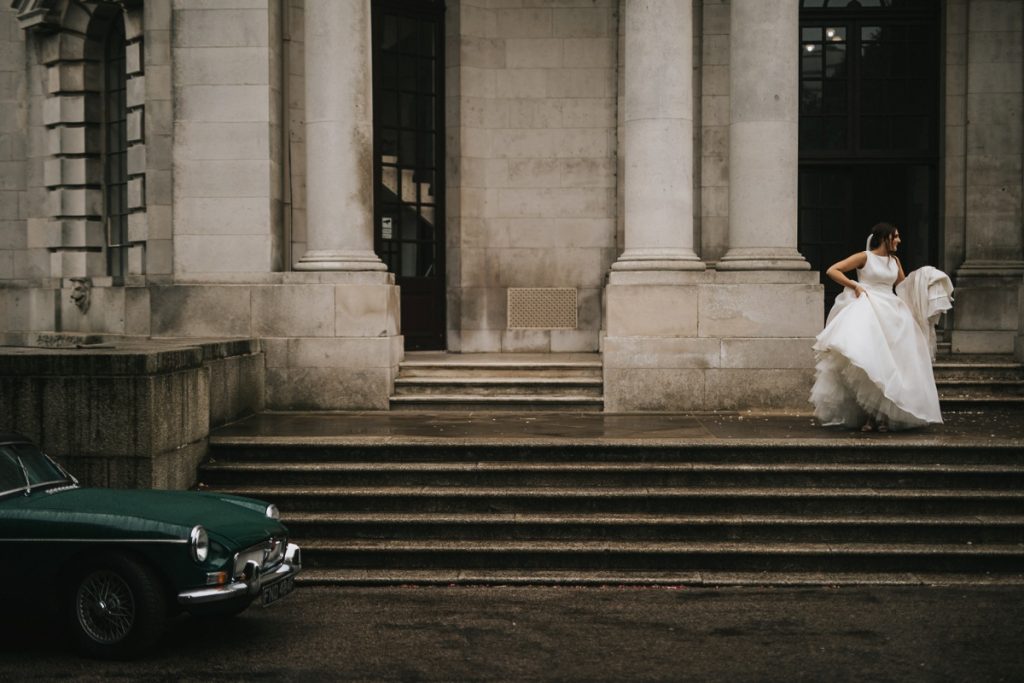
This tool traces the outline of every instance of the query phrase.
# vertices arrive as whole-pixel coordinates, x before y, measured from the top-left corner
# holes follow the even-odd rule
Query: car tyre
[[[72,635],[80,652],[88,656],[109,659],[127,659],[138,655],[154,645],[163,633],[167,615],[167,606],[160,579],[150,567],[128,556],[112,553],[90,561],[71,583],[69,599],[69,618]]]

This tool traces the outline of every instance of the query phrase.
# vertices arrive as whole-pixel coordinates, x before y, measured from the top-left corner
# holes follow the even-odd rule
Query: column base
[[[386,266],[374,252],[358,250],[312,250],[305,253],[294,266],[298,270],[339,271],[386,271]]]
[[[810,270],[810,265],[796,249],[784,248],[731,248],[716,265],[717,270]]]
[[[612,271],[677,271],[684,270],[701,271],[705,270],[706,266],[692,249],[678,248],[680,249],[626,249],[611,267]]]

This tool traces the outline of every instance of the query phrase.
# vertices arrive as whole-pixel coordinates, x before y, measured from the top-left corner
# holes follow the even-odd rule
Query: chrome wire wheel
[[[100,569],[89,574],[79,584],[75,599],[75,613],[82,631],[95,642],[110,645],[120,642],[130,634],[135,623],[136,611],[135,601],[131,587],[122,576],[112,570]]]

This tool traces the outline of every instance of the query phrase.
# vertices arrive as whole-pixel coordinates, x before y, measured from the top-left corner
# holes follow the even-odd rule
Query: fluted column
[[[632,0],[626,4],[625,18],[624,183],[624,210],[625,250],[612,267],[613,271],[702,270],[704,265],[693,250],[693,183],[692,0]]]
[[[307,196],[307,250],[295,267],[304,270],[381,271],[387,269],[373,250],[373,212],[372,105],[370,0],[307,0],[305,4],[305,45]]]
[[[797,250],[798,92],[799,4],[797,0],[731,0],[730,16],[729,249],[718,265],[719,270],[807,270],[810,266]]]

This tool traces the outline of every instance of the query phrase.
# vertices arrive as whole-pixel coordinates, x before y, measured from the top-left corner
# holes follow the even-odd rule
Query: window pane
[[[807,77],[820,77],[822,74],[822,52],[820,46],[809,44],[804,46],[801,63],[801,75]]]
[[[846,48],[845,44],[828,44],[825,49],[826,59],[826,76],[830,78],[844,78],[846,75]]]
[[[883,149],[887,148],[889,143],[888,136],[888,132],[887,119],[880,117],[861,117],[861,146],[866,149]]]
[[[824,87],[824,112],[831,114],[839,114],[847,112],[847,81],[827,81]]]
[[[806,27],[801,29],[801,41],[822,42],[823,29],[820,27]]]
[[[842,42],[846,40],[846,27],[840,26],[835,26],[825,28],[825,37],[830,42]]]
[[[820,114],[822,111],[822,82],[814,80],[805,80],[801,82],[800,115],[813,114]]]
[[[823,132],[823,123],[821,118],[803,118],[799,124],[799,133],[800,145],[808,149],[820,149],[822,146]]]
[[[847,148],[847,122],[845,118],[830,117],[825,120],[825,147],[832,150],[840,150]]]

